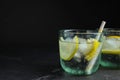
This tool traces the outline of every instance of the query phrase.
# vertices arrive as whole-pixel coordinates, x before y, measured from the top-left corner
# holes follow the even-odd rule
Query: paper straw
[[[105,21],[101,21],[103,22],[101,24],[98,32],[101,33],[102,33],[103,30],[106,23]]]
[[[96,52],[95,57],[91,60],[90,61],[88,64],[88,66],[87,66],[85,71],[89,74],[91,73],[91,69],[92,69],[96,61],[99,54],[100,50],[102,47],[102,42],[101,45],[100,45],[98,50]],[[106,23],[105,21],[101,21],[103,22],[101,24],[98,32],[101,33],[102,33],[104,27]],[[100,35],[101,34],[97,35],[96,39],[99,40],[100,36]]]
[[[102,22],[98,31],[99,34],[97,35],[96,39],[99,40],[101,34],[99,33],[103,33],[102,32],[106,23],[107,22],[103,21]]]

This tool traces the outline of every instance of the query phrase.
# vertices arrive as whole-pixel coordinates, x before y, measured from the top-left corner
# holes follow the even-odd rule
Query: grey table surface
[[[87,76],[75,76],[67,74],[67,73],[60,69],[56,69],[51,72],[53,73],[46,75],[42,76],[36,79],[32,79],[35,80],[120,80],[120,70],[117,70],[113,69],[115,70],[107,69],[101,69],[103,68],[100,69],[95,73],[91,75]]]
[[[47,50],[47,51],[35,48],[12,48],[8,49],[8,48],[3,49],[4,48],[0,49],[0,80],[120,80],[120,69],[118,70],[104,69],[100,67],[98,71],[95,73],[89,76],[73,76],[66,73],[61,69],[59,62],[59,54],[56,52],[52,52],[51,50]],[[51,56],[53,57],[50,57]]]

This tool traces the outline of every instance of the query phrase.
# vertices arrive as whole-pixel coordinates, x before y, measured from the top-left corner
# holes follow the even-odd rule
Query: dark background
[[[0,17],[2,20],[0,24],[0,33],[1,31],[0,38],[1,36],[0,42],[2,45],[3,46],[19,46],[17,45],[24,46],[22,45],[28,46],[28,45],[33,47],[34,46],[47,46],[47,44],[52,45],[56,45],[52,47],[57,47],[57,38],[58,32],[60,29],[71,28],[77,28],[94,27],[99,27],[100,24],[102,20],[108,21],[107,22],[106,26],[110,26],[119,27],[120,23],[119,22],[120,15],[119,14],[119,4],[117,1],[111,0],[107,1],[109,0],[86,0],[72,1],[52,0],[48,0],[30,1],[26,0],[22,1],[18,1],[14,0],[10,1],[9,0],[7,1],[3,0],[5,1],[2,1],[2,7],[0,11],[1,13]]]
[[[119,28],[120,24],[119,19],[120,19],[119,6],[119,2],[118,2],[114,0],[81,0],[77,1],[75,0],[71,1],[55,0],[41,0],[37,1],[33,0],[31,1],[27,0],[21,1],[23,0],[17,1],[19,0],[2,0],[2,5],[0,9],[0,20],[1,18],[0,25],[0,65],[1,63],[0,70],[0,74],[2,74],[2,76],[0,76],[1,80],[17,80],[19,79],[13,79],[14,77],[18,78],[21,80],[29,80],[32,76],[36,77],[37,74],[37,76],[41,76],[41,74],[44,74],[50,71],[54,68],[58,68],[59,66],[59,59],[58,38],[58,32],[60,29],[75,28],[81,29],[86,28],[98,28],[100,25],[102,20],[105,20],[107,23],[105,27],[114,27]],[[8,79],[7,78],[6,76],[8,76]]]

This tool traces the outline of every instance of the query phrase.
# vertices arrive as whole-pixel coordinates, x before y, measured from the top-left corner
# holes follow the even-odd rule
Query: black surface
[[[76,76],[70,75],[66,73],[59,69],[55,69],[57,70],[52,70],[54,71],[50,74],[43,76],[42,76],[38,78],[33,80],[120,80],[120,70],[112,70],[100,69],[95,73],[91,75],[87,76]]]
[[[46,52],[45,49],[41,50],[41,48],[1,48],[0,51],[0,80],[80,80],[78,79],[83,80],[120,80],[120,70],[102,69],[102,68],[98,70],[95,74],[88,76],[73,76],[66,73],[62,70],[59,64],[59,56],[58,52],[49,48]]]
[[[50,50],[49,49],[46,51],[43,49],[42,51],[41,48],[0,48],[0,80],[32,80],[34,78],[38,78],[36,77],[42,76],[46,74],[51,73],[49,72],[55,68],[58,68],[59,66],[58,60],[59,60],[57,54],[58,56],[58,53]],[[52,55],[49,55],[50,54]]]

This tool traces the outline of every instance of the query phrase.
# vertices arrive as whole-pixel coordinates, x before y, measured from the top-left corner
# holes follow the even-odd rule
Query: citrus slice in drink
[[[119,41],[120,40],[120,36],[107,36],[108,39],[105,42],[103,46],[102,52],[103,54],[114,54],[115,56],[116,54],[120,54],[120,41]],[[110,40],[112,41],[110,42]],[[108,42],[109,39],[109,42]],[[119,40],[118,40],[119,39]]]
[[[67,61],[71,60],[75,54],[78,50],[79,43],[78,45],[79,42],[79,39],[76,35],[71,42],[70,42],[66,40],[62,41],[60,39],[59,43],[60,53],[60,58]]]
[[[120,36],[109,36],[106,38],[120,38]]]
[[[102,52],[104,54],[116,54],[114,55],[119,54],[120,54],[120,50],[111,50],[103,49]]]
[[[100,42],[94,39],[94,41],[93,41],[91,50],[85,55],[85,59],[89,61],[94,57],[98,48],[100,44]]]

